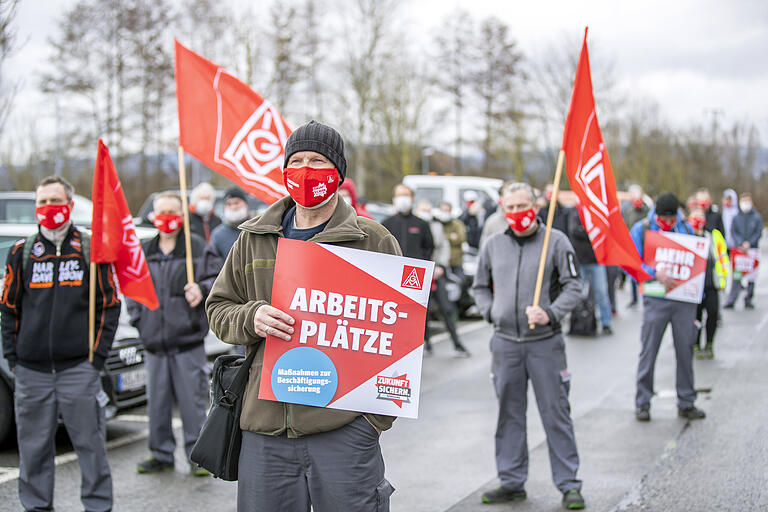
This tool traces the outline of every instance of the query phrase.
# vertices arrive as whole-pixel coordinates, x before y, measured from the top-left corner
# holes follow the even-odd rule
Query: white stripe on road
[[[106,447],[107,451],[131,444],[137,442],[145,440],[148,436],[148,429],[142,429],[142,430],[125,436],[114,439],[106,443]],[[19,478],[19,469],[15,467],[0,467],[0,485]],[[73,450],[59,455],[54,458],[55,466],[61,465],[73,462],[77,460],[77,455]],[[113,421],[122,421],[140,423],[148,423],[148,416],[144,415],[126,415],[118,415]],[[178,418],[174,418],[172,422],[173,428],[181,428],[183,422]]]

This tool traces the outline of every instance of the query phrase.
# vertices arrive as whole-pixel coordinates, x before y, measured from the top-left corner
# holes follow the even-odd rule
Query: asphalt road
[[[571,402],[581,460],[580,475],[589,510],[605,511],[768,510],[768,377],[768,274],[764,276],[758,284],[757,311],[724,311],[722,326],[717,334],[715,360],[695,361],[696,387],[701,390],[697,404],[709,414],[706,420],[689,423],[676,417],[674,385],[674,354],[669,333],[659,355],[651,422],[646,424],[634,421],[634,380],[642,309],[626,310],[627,291],[618,292],[620,315],[614,319],[614,336],[593,338],[567,338],[569,368],[572,374]],[[560,510],[560,495],[551,482],[545,439],[531,389],[528,416],[530,463],[527,501],[513,505],[490,506],[479,504],[480,493],[497,485],[493,454],[496,402],[490,383],[488,342],[491,329],[480,321],[461,325],[462,339],[474,356],[468,359],[454,358],[450,342],[437,342],[434,354],[424,360],[420,416],[418,420],[401,419],[381,437],[388,477],[397,490],[392,498],[392,511],[417,512],[421,511]],[[134,465],[146,456],[146,416],[142,408],[109,423],[109,452],[115,490],[115,510],[194,511],[198,510],[235,511],[236,484],[188,475],[181,447],[177,449],[176,472],[157,476],[137,475]],[[56,509],[62,511],[79,510],[79,468],[63,431],[57,437]],[[13,444],[0,448],[0,510],[20,510],[16,494],[18,458]]]

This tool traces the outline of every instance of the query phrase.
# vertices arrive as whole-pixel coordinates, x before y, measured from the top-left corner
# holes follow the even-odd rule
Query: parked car
[[[499,191],[504,181],[500,179],[470,176],[422,175],[409,175],[404,177],[403,183],[414,191],[414,205],[423,200],[428,200],[434,207],[438,207],[441,202],[445,201],[451,204],[453,214],[457,217],[461,214],[464,204],[464,193],[472,191],[478,196],[476,200],[484,204],[497,204]]]
[[[144,349],[136,329],[129,325],[125,302],[123,302],[118,326],[114,342],[101,373],[102,388],[109,397],[109,401],[105,407],[105,415],[109,420],[119,412],[144,404],[146,400],[146,377],[143,359]],[[14,379],[13,374],[8,367],[6,358],[0,357],[0,443],[12,432],[14,413],[13,401]],[[0,262],[5,262],[8,252],[15,242],[36,232],[38,228],[36,224],[0,224]],[[0,273],[0,284],[6,268],[3,263]],[[153,231],[144,229],[142,234]]]
[[[23,224],[34,224],[37,222],[35,216],[35,191],[15,191],[13,192],[0,192],[0,223]],[[74,223],[79,226],[90,227],[91,223],[93,206],[91,200],[76,193],[73,198],[74,205],[71,217]]]

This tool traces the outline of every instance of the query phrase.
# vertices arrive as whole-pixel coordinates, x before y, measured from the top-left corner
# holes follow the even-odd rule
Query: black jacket
[[[583,226],[577,209],[573,208],[568,211],[567,218],[567,235],[570,240],[575,252],[577,261],[580,265],[597,263],[596,257],[593,250],[588,234]]]
[[[434,244],[429,225],[421,219],[409,213],[405,215],[398,213],[384,220],[381,224],[388,229],[398,242],[404,256],[426,260],[431,260]]]
[[[83,255],[81,233],[73,225],[62,242],[59,256],[55,245],[38,232],[27,261],[23,265],[24,239],[18,240],[8,253],[0,310],[2,315],[3,354],[12,368],[17,363],[36,371],[47,372],[64,370],[87,360],[89,352],[88,331],[89,287],[90,272],[89,263]],[[96,305],[94,351],[94,367],[101,368],[109,353],[117,327],[120,310],[120,301],[116,292],[115,277],[110,264],[99,264],[96,282]]]
[[[166,256],[159,250],[159,235],[142,243],[159,302],[158,310],[153,311],[139,303],[129,299],[127,303],[131,318],[131,324],[138,328],[144,347],[151,353],[171,354],[190,349],[202,344],[209,329],[204,303],[221,265],[220,259],[210,250],[205,251],[205,241],[193,233],[191,240],[195,278],[203,293],[203,301],[195,308],[190,307],[184,296],[184,287],[187,283],[186,270],[186,253],[183,234],[179,234],[174,250]]]
[[[705,213],[705,217],[706,221],[704,229],[710,232],[717,228],[724,237],[725,230],[723,221],[722,216],[720,212],[714,209],[714,206],[710,206]]]
[[[212,213],[206,218],[205,218],[195,213],[190,212],[189,216],[191,233],[199,236],[209,243],[211,234],[215,227],[216,227],[222,223],[221,219],[216,215]]]
[[[567,235],[568,223],[571,212],[575,210],[574,208],[566,208],[557,203],[553,217],[552,228],[559,230]],[[539,210],[538,216],[546,226],[549,207],[549,203]]]

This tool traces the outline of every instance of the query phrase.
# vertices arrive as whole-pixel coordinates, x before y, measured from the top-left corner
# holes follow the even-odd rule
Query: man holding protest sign
[[[287,341],[296,341],[298,333],[295,320],[285,312],[270,305],[278,240],[282,237],[324,243],[400,256],[400,249],[394,237],[382,226],[371,220],[357,216],[354,208],[338,198],[337,189],[347,174],[342,136],[331,127],[312,121],[294,131],[286,141],[283,177],[290,196],[280,199],[264,212],[240,227],[242,232],[213,287],[206,305],[212,330],[225,342],[246,346],[257,353],[244,397],[240,426],[243,430],[238,487],[238,511],[306,511],[311,506],[318,512],[342,510],[368,511],[389,510],[389,497],[394,489],[384,476],[384,464],[378,439],[381,432],[391,427],[394,417],[258,399],[266,335]]]
[[[663,193],[657,199],[655,208],[647,218],[636,223],[631,230],[631,236],[644,263],[642,268],[653,277],[654,281],[643,283],[643,319],[641,331],[641,348],[637,374],[636,417],[637,421],[650,421],[650,401],[653,395],[653,384],[655,363],[666,326],[671,323],[677,362],[677,391],[679,416],[689,419],[702,419],[706,414],[694,406],[695,396],[693,372],[693,348],[697,332],[695,324],[697,307],[702,299],[708,243],[705,239],[696,237],[692,242],[696,249],[682,245],[684,240],[672,240],[658,233],[694,235],[692,229],[679,212],[679,200],[672,193]],[[655,240],[653,248],[649,242],[652,236]]]
[[[738,259],[748,259],[737,257],[743,254],[753,261],[751,271],[745,272],[745,276],[740,280],[734,278],[725,308],[732,309],[743,288],[742,281],[745,282],[747,290],[745,300],[745,309],[754,309],[753,301],[755,282],[754,270],[757,266],[756,262],[759,255],[756,249],[762,234],[763,226],[762,218],[758,212],[754,210],[751,194],[747,193],[742,193],[739,199],[739,213],[734,217],[731,230],[734,246],[733,260],[735,265]]]
[[[493,323],[494,333],[491,341],[493,382],[499,402],[499,414],[496,435],[496,461],[501,487],[483,494],[483,503],[496,503],[526,499],[524,487],[527,478],[528,460],[526,433],[527,384],[529,377],[534,388],[541,417],[547,436],[553,480],[563,495],[564,507],[572,509],[585,508],[580,492],[582,482],[576,478],[579,462],[568,398],[570,380],[560,322],[578,302],[581,290],[573,249],[565,234],[557,230],[552,230],[545,262],[543,284],[539,305],[533,306],[536,274],[529,271],[537,266],[544,246],[545,227],[536,216],[534,191],[527,184],[515,183],[505,187],[500,203],[509,227],[505,232],[492,235],[481,248],[473,290],[477,305],[485,319]]]

